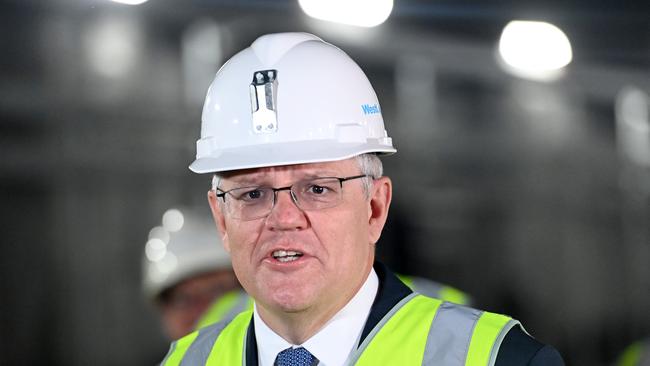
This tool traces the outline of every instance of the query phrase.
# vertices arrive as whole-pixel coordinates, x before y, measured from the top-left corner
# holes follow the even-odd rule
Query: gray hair
[[[380,178],[383,173],[383,165],[377,154],[371,153],[365,153],[354,157],[360,170],[361,174],[367,175],[370,177],[363,180],[363,186],[366,197],[368,199],[373,186],[373,179]],[[211,189],[216,191],[217,188],[220,181],[223,177],[223,175],[219,173],[214,173],[212,179]]]
[[[370,198],[370,193],[372,189],[373,185],[373,180],[382,176],[383,172],[383,165],[381,160],[376,154],[372,153],[367,153],[356,156],[355,159],[360,169],[361,174],[365,174],[371,177],[363,180],[363,185],[364,191],[366,198]]]

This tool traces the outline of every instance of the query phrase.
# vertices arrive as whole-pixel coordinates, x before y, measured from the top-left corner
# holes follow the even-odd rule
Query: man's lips
[[[280,265],[285,264],[296,264],[305,262],[305,260],[315,256],[314,251],[316,247],[314,239],[308,236],[302,235],[295,235],[299,233],[276,233],[260,239],[257,244],[258,250],[256,251],[259,259],[263,262]]]
[[[271,253],[271,257],[276,260],[283,263],[291,262],[297,260],[304,255],[303,254],[302,252],[297,250],[283,250],[279,249],[281,250],[275,250]]]
[[[288,244],[284,245],[276,243],[276,244],[269,248],[264,257],[262,261],[277,264],[286,264],[293,263],[297,264],[312,256],[301,246]]]

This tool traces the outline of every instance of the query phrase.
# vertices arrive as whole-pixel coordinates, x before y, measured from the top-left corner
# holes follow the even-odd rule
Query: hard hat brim
[[[395,153],[396,149],[389,144],[368,140],[362,144],[352,143],[343,144],[335,141],[304,141],[289,143],[248,146],[221,150],[218,156],[209,156],[196,159],[188,168],[195,173],[214,173],[246,169],[288,165],[334,161],[342,160],[366,153],[375,153],[383,155],[389,155]]]

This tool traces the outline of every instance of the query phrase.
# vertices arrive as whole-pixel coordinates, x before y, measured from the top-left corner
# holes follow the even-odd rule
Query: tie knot
[[[275,364],[278,366],[310,366],[315,362],[315,357],[308,351],[302,347],[296,348],[288,348],[282,351],[277,355]]]

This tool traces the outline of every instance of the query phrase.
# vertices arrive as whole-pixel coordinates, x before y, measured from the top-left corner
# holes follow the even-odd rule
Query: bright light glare
[[[154,238],[162,240],[165,243],[169,243],[170,237],[170,235],[168,231],[164,228],[160,226],[156,226],[150,230],[148,237],[148,239],[154,239]]]
[[[521,76],[535,78],[544,78],[559,71],[572,61],[572,49],[568,38],[559,28],[549,23],[530,21],[512,21],[506,25],[502,33],[499,44],[499,52],[502,59],[511,69],[507,70]]]
[[[299,4],[305,13],[313,18],[350,25],[365,27],[373,27],[382,23],[387,19],[391,12],[393,7],[393,0],[330,0],[326,1],[320,0],[299,0]]]
[[[642,166],[650,167],[650,99],[646,93],[642,90],[632,86],[625,86],[619,93],[617,97],[615,108],[617,123],[617,139],[620,151],[629,159],[633,162]]]
[[[158,267],[157,263],[153,263],[155,264],[149,266],[147,272],[148,270],[148,276],[152,282],[158,283],[162,283],[168,276],[168,273],[161,272],[158,268]]]
[[[159,261],[155,262],[155,265],[160,272],[168,274],[173,272],[177,268],[178,264],[178,259],[172,252],[167,252],[165,256]]]
[[[118,3],[120,3],[130,5],[139,5],[149,0],[111,0]]]
[[[136,66],[142,46],[142,36],[137,24],[133,20],[126,18],[120,18],[112,16],[103,18],[91,23],[83,35],[88,59],[91,66],[98,74],[108,78],[118,78],[125,77]]]
[[[213,20],[200,20],[190,25],[183,35],[182,40],[182,67],[184,82],[185,97],[190,106],[198,106],[202,105],[206,96],[206,91],[214,77],[214,73],[223,62],[223,43],[224,33]],[[211,104],[206,101],[206,105]]]
[[[629,125],[640,133],[646,133],[650,132],[650,119],[648,111],[650,107],[647,94],[643,91],[634,87],[629,86],[622,89],[618,95],[616,105],[616,113],[618,120]]]
[[[167,231],[172,232],[177,232],[183,227],[184,223],[184,216],[179,210],[175,209],[169,209],[163,214],[162,221],[163,226]]]
[[[160,261],[167,253],[166,243],[161,240],[162,239],[155,238],[148,240],[145,246],[145,254],[148,259],[153,262]]]

